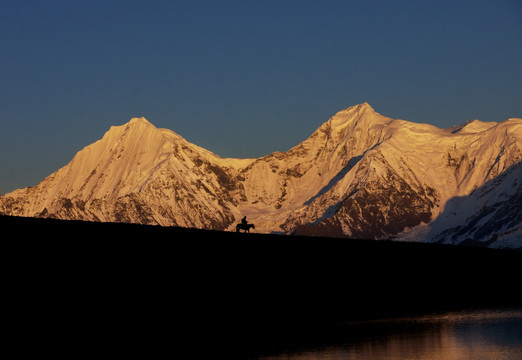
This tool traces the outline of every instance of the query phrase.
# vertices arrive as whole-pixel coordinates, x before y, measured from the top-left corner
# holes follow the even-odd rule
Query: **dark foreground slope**
[[[0,216],[3,239],[4,277],[4,299],[8,300],[8,313],[13,316],[12,333],[15,338],[49,336],[54,340],[38,344],[44,347],[72,344],[87,351],[102,344],[150,352],[160,346],[168,346],[172,350],[191,343],[197,351],[243,351],[243,355],[280,339],[316,331],[324,333],[337,324],[354,320],[469,308],[522,305],[519,285],[522,272],[522,252],[428,244],[244,234],[177,228],[20,218]]]

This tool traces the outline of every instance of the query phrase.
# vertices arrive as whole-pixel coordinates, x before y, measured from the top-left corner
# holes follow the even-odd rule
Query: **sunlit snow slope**
[[[388,118],[375,112],[368,104],[364,103],[339,112],[318,128],[308,139],[286,152],[277,152],[258,159],[224,159],[187,141],[172,131],[155,127],[143,118],[135,118],[125,125],[113,127],[98,141],[78,152],[71,162],[33,187],[18,190],[0,197],[0,212],[4,214],[167,225],[231,230],[243,215],[256,225],[256,231],[382,239],[393,238],[404,240],[483,244],[500,247],[522,247],[522,198],[521,162],[522,158],[522,119],[510,119],[500,123],[485,123],[477,120],[449,129]]]

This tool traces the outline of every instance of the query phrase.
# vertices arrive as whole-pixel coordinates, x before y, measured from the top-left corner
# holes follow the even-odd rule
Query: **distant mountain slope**
[[[48,177],[36,186],[15,191],[3,197],[2,206],[3,212],[14,215],[53,217],[57,218],[117,222],[132,222],[146,224],[175,225],[203,228],[224,228],[233,222],[234,214],[231,210],[239,200],[233,196],[237,190],[233,179],[239,175],[235,167],[248,164],[250,160],[223,160],[208,151],[188,142],[170,130],[158,129],[143,118],[135,118],[125,125],[111,128],[101,139],[79,151],[70,163]]]
[[[444,212],[426,227],[427,232],[424,236],[424,240],[434,242],[480,244],[496,247],[512,247],[522,249],[522,162],[514,165],[497,177],[489,181],[484,185],[466,196],[454,198],[447,202]]]
[[[394,237],[403,240],[448,242],[480,242],[491,246],[520,247],[521,223],[518,207],[521,179],[518,165],[522,160],[522,119],[512,119],[499,123],[487,123],[476,120],[451,129],[440,129],[433,126],[388,118],[375,112],[367,103],[341,110],[317,129],[309,138],[286,152],[277,152],[258,159],[224,159],[187,141],[172,131],[155,127],[143,118],[135,118],[125,125],[113,127],[98,141],[78,152],[71,162],[33,187],[18,190],[0,197],[0,214],[181,226],[209,229],[231,229],[245,214],[256,226],[256,231],[382,239]]]

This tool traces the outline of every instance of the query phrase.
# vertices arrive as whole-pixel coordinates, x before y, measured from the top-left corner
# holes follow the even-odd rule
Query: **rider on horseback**
[[[248,224],[246,217],[247,216],[244,216],[241,221],[241,223],[238,223],[236,226],[236,232],[238,232],[241,230],[242,230],[249,233],[251,228],[255,229],[255,228],[254,224]]]

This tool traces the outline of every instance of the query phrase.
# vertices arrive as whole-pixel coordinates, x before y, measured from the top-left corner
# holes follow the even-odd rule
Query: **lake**
[[[338,325],[325,336],[303,337],[297,341],[293,340],[290,344],[282,345],[254,356],[250,359],[269,360],[310,360],[314,359],[331,360],[349,359],[390,360],[510,360],[522,359],[522,308],[452,312],[416,317],[348,323]]]

